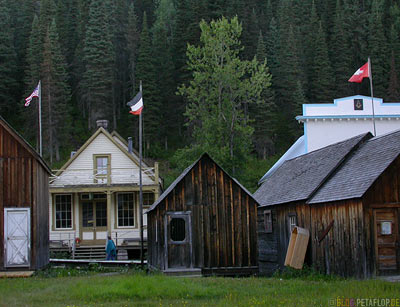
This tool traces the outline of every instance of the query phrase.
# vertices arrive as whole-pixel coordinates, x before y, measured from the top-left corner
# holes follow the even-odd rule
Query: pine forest
[[[110,132],[116,130],[124,139],[132,135],[136,149],[138,145],[138,116],[131,115],[126,103],[136,95],[142,82],[144,134],[143,147],[145,159],[161,161],[161,173],[167,184],[205,150],[231,174],[253,191],[258,180],[276,160],[302,133],[302,127],[294,118],[301,113],[303,103],[332,103],[333,99],[357,94],[370,95],[369,81],[358,84],[348,82],[349,77],[371,57],[375,95],[389,102],[400,101],[399,87],[400,55],[400,6],[395,0],[177,0],[0,0],[0,115],[16,129],[33,147],[37,147],[38,113],[37,97],[25,108],[25,100],[41,80],[43,143],[43,157],[53,169],[58,169],[69,159],[71,151],[77,150],[96,129],[96,120],[108,119]]]

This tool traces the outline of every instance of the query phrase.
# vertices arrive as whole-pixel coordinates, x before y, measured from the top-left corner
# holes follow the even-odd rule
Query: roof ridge
[[[335,167],[333,167],[331,171],[327,174],[317,186],[310,194],[307,198],[306,203],[308,204],[309,202],[325,183],[329,181],[335,173],[342,168],[345,163],[349,158],[351,156],[365,143],[372,139],[373,138],[372,134],[370,132],[366,133],[365,133],[363,137],[354,145],[352,147],[343,157],[343,158],[339,160]]]

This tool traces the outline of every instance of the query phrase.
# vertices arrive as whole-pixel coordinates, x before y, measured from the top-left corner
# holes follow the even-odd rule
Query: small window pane
[[[118,217],[118,226],[121,227],[130,227],[134,226],[134,213],[135,215],[134,206],[134,194],[132,193],[120,193],[122,194],[118,194],[118,207],[117,211]]]
[[[186,236],[185,221],[183,218],[172,218],[170,224],[170,232],[171,240],[174,241],[184,241]]]
[[[58,229],[71,228],[72,222],[72,199],[71,195],[55,195],[55,223],[56,229]]]
[[[264,213],[264,222],[265,232],[268,233],[272,233],[272,214],[271,210],[265,210]]]

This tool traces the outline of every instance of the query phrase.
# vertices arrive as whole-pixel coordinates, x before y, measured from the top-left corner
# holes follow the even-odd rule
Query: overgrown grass
[[[168,306],[172,305],[207,306],[211,305],[228,306],[329,306],[331,301],[339,298],[400,298],[400,284],[386,282],[379,280],[371,280],[363,281],[335,278],[331,280],[323,280],[319,277],[310,275],[300,277],[292,276],[288,279],[282,278],[189,278],[169,277],[159,274],[147,275],[143,272],[128,273],[116,275],[99,274],[86,276],[50,277],[44,277],[40,275],[26,279],[0,279],[0,306],[142,306]]]

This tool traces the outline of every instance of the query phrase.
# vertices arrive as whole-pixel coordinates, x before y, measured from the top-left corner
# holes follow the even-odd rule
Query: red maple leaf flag
[[[356,71],[348,81],[348,82],[352,82],[361,83],[363,79],[363,78],[367,78],[370,77],[370,69],[369,62],[368,62],[365,64]]]

